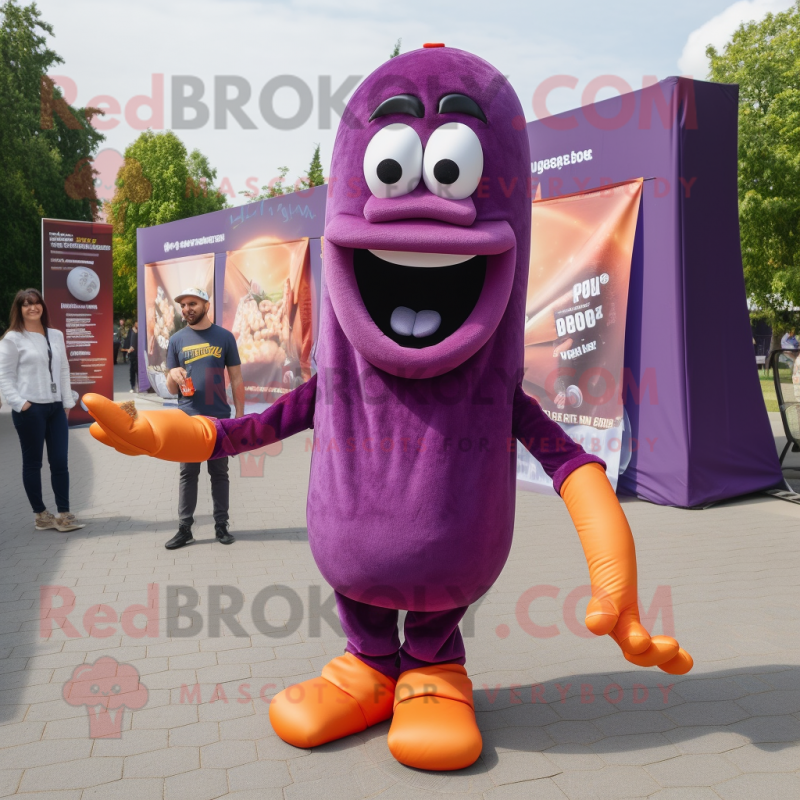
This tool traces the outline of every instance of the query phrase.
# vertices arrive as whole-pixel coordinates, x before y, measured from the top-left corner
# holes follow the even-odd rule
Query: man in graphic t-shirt
[[[230,410],[225,391],[225,370],[227,369],[234,401],[236,418],[244,414],[244,388],[237,345],[232,333],[212,323],[208,316],[209,297],[202,289],[190,288],[175,298],[188,325],[170,338],[167,355],[167,389],[174,394],[180,393],[179,408],[190,415],[202,415],[215,418],[230,418]],[[179,501],[179,531],[165,545],[167,549],[176,549],[193,542],[192,527],[196,505],[200,463],[181,463],[180,468]],[[228,531],[229,490],[228,459],[224,457],[206,462],[211,484],[216,537],[221,544],[233,544],[234,538]]]

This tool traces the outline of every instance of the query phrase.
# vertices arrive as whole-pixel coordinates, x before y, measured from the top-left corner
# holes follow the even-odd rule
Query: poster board
[[[76,405],[69,414],[69,426],[92,423],[92,418],[81,408],[80,397],[90,392],[113,399],[113,288],[112,225],[90,222],[57,220],[44,218],[42,222],[42,293],[48,308],[51,327],[63,331],[70,370],[70,382]]]
[[[247,412],[259,410],[311,378],[312,320],[311,276],[308,239],[298,241],[266,245],[227,253],[224,276],[221,324],[235,336],[242,364],[242,374],[245,387],[245,407]]]
[[[179,304],[173,299],[187,288],[195,287],[207,292],[210,302],[208,317],[214,322],[214,254],[198,256],[191,256],[155,262],[145,265],[144,276],[144,289],[146,332],[144,343],[144,364],[149,382],[159,396],[166,398],[176,397],[167,390],[166,384],[167,364],[167,351],[170,337],[186,326]]]
[[[627,465],[630,454],[630,435],[626,439],[621,391],[630,270],[641,194],[641,179],[610,187],[532,203],[532,234],[526,308],[523,390],[536,398],[546,415],[563,427],[568,436],[605,462],[609,479],[616,488],[618,475]],[[552,481],[525,448],[518,448],[517,481],[523,488],[552,493]]]

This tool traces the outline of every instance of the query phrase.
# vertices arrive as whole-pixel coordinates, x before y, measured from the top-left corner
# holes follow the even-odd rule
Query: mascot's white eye
[[[438,196],[449,199],[465,199],[475,191],[480,181],[483,169],[483,152],[479,139],[473,130],[463,123],[452,122],[441,126],[432,133],[425,149],[423,171],[424,181],[429,191]]]
[[[410,127],[401,123],[393,123],[378,131],[368,144],[364,157],[363,168],[368,187],[373,195],[380,198],[389,198],[398,197],[412,192],[418,185],[421,178],[423,157],[422,145],[418,134]]]

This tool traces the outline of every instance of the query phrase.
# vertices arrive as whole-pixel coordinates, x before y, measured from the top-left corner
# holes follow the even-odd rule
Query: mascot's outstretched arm
[[[692,657],[679,646],[675,639],[665,636],[650,636],[639,620],[636,555],[633,537],[625,515],[602,467],[595,462],[579,467],[566,478],[561,486],[561,494],[578,532],[589,568],[592,596],[588,606],[585,621],[588,629],[597,635],[609,634],[621,648],[626,659],[636,665],[646,667],[657,666],[669,674],[684,674],[693,667]]]
[[[200,416],[190,416],[181,411],[142,411],[131,415],[119,405],[99,395],[89,393],[83,397],[83,403],[95,421],[89,431],[95,439],[126,455],[146,455],[164,460],[187,463],[200,462],[219,457],[235,455],[265,446],[312,427],[316,392],[316,375],[308,382],[282,397],[262,413],[246,415],[242,418],[221,420]]]
[[[586,626],[595,635],[609,634],[617,643],[628,661],[639,666],[648,667],[657,666],[669,674],[684,674],[693,667],[692,657],[673,638],[665,636],[650,636],[639,620],[637,570],[634,541],[628,522],[605,472],[603,463],[573,442],[557,424],[546,416],[537,402],[517,386],[514,397],[513,433],[540,462],[564,501],[578,532],[589,568],[592,596],[587,609]]]

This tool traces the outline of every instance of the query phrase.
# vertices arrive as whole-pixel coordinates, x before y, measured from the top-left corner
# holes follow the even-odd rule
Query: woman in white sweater
[[[72,531],[83,527],[70,512],[69,498],[68,447],[68,412],[75,404],[71,391],[69,366],[62,332],[49,327],[48,313],[40,292],[34,289],[26,289],[17,293],[11,309],[9,329],[0,342],[0,390],[12,409],[12,419],[20,440],[23,464],[23,485],[35,515],[35,529],[42,530],[54,528],[60,531]],[[42,498],[41,470],[45,442],[47,447],[52,486],[56,501],[58,517],[47,511]]]

